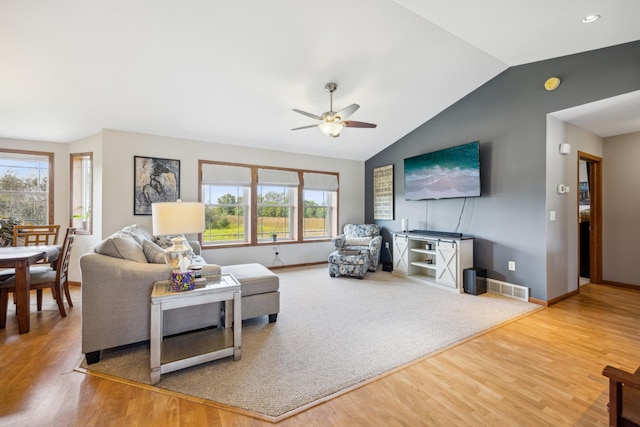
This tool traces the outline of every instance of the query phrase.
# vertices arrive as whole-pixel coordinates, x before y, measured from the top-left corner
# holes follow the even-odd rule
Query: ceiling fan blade
[[[344,121],[344,123],[346,127],[365,128],[375,128],[378,126],[375,124],[370,123],[355,121]]]
[[[313,125],[309,125],[296,128],[290,130],[298,130],[310,128],[317,127],[318,125],[319,124],[315,124]]]
[[[338,115],[344,120],[349,117],[359,109],[360,107],[359,105],[354,103],[344,108],[335,114]]]
[[[322,117],[297,109],[293,109],[293,111],[311,118],[318,120],[322,120]]]

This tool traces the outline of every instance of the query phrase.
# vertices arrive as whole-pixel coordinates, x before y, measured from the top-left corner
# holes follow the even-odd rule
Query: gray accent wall
[[[547,197],[547,114],[557,111],[640,89],[640,41],[603,49],[514,67],[505,71],[365,162],[365,220],[373,223],[373,167],[394,164],[395,219],[391,221],[375,221],[382,227],[384,240],[391,242],[391,232],[400,230],[402,217],[409,219],[410,228],[461,232],[475,237],[474,266],[488,269],[489,277],[529,287],[532,299],[549,300],[548,283],[566,282],[565,271],[557,277],[547,274]],[[406,201],[404,195],[404,158],[466,143],[480,140],[480,152],[482,196],[478,198],[420,201]],[[543,81],[552,76],[559,76],[563,83],[553,92],[545,91]],[[566,218],[569,207],[561,207],[556,215]],[[516,261],[516,271],[508,271],[508,261]]]

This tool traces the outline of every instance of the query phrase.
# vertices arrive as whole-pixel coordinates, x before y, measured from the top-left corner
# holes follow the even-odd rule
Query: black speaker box
[[[383,262],[382,265],[382,271],[389,272],[390,272],[393,270],[393,266],[392,262]]]
[[[463,280],[464,292],[470,294],[477,295],[482,294],[487,292],[487,273],[486,269],[478,268],[468,268],[463,270]]]

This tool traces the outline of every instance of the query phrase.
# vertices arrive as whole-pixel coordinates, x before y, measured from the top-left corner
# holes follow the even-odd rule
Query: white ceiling
[[[640,39],[639,0],[542,0],[518,3],[511,0],[462,1],[396,0],[326,0],[315,4],[293,0],[178,1],[162,0],[1,0],[0,5],[0,137],[69,143],[108,128],[364,161],[384,149],[508,67]],[[315,122],[290,110],[296,108],[316,114],[329,110],[329,98],[323,85],[331,81],[339,83],[334,98],[334,111],[356,102],[362,106],[350,119],[378,123],[377,129],[345,129],[340,138],[330,139],[315,129],[290,131],[294,128]],[[590,25],[580,23],[582,16],[598,12],[603,18]]]

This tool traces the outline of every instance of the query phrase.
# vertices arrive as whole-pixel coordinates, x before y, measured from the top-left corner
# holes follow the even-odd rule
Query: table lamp
[[[165,258],[167,263],[175,270],[185,271],[190,263],[189,256],[192,248],[187,244],[184,234],[202,233],[205,229],[204,204],[199,202],[183,202],[179,200],[175,202],[161,202],[152,204],[152,212],[153,234],[157,236],[170,235],[181,235],[171,238],[173,245],[165,250]]]

